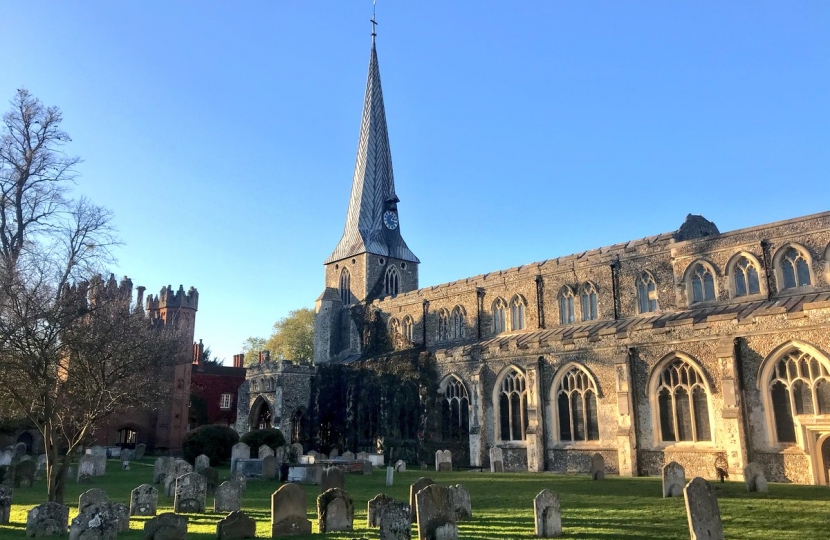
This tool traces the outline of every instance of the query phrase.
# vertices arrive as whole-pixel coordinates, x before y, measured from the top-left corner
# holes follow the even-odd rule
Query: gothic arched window
[[[517,295],[512,298],[510,306],[511,310],[511,331],[523,330],[525,327],[525,301],[521,296]]]
[[[400,348],[402,339],[401,328],[401,324],[396,318],[392,317],[389,321],[389,333],[390,339],[394,348]]]
[[[402,324],[402,333],[403,337],[408,343],[412,344],[413,330],[413,319],[408,315],[404,317]]]
[[[582,287],[580,296],[582,315],[582,321],[589,321],[598,319],[597,306],[597,294],[596,287],[591,283],[585,283]]]
[[[561,289],[559,297],[560,324],[568,324],[573,323],[575,319],[574,314],[574,295],[573,291],[570,287],[566,286]]]
[[[734,296],[737,297],[752,295],[760,293],[760,285],[758,269],[754,261],[745,256],[741,256],[732,267],[731,276],[733,280],[734,292]]]
[[[596,385],[593,379],[583,367],[573,366],[562,375],[555,387],[554,391],[559,429],[558,437],[561,442],[571,442],[591,440],[599,440],[597,393]]]
[[[450,320],[450,339],[461,339],[465,337],[465,314],[464,310],[460,305],[453,308]]]
[[[708,394],[702,373],[689,362],[676,356],[657,375],[656,393],[659,422],[660,440],[665,442],[698,441],[711,441],[711,434],[708,404]]]
[[[655,281],[652,275],[645,271],[639,278],[637,282],[637,289],[639,313],[650,313],[658,310],[658,298]]]
[[[350,274],[349,269],[343,268],[340,275],[339,285],[339,289],[341,300],[344,305],[350,305],[352,302],[352,297],[350,289]]]
[[[442,404],[442,432],[444,440],[462,440],[469,435],[469,399],[467,391],[462,381],[461,381],[453,375],[444,388],[444,398]]]
[[[396,295],[399,293],[400,281],[399,275],[396,266],[389,266],[386,272],[384,282],[384,295]]]
[[[701,263],[696,263],[690,270],[689,276],[691,292],[692,303],[716,300],[715,284],[713,272],[708,267]]]
[[[805,253],[793,247],[788,247],[782,254],[777,257],[778,261],[779,270],[781,278],[780,289],[787,289],[807,286],[811,285],[811,279],[809,259]]]
[[[796,438],[794,417],[801,415],[830,414],[830,374],[826,365],[807,353],[794,349],[776,362],[768,383],[774,417],[777,442],[796,443]]]
[[[449,314],[446,309],[443,308],[438,311],[438,341],[445,341],[448,339],[449,331]]]
[[[501,298],[497,298],[493,303],[492,307],[493,321],[493,333],[499,333],[504,332],[506,328],[506,306],[505,301]]]
[[[499,441],[524,441],[527,427],[527,396],[525,378],[524,374],[512,367],[503,377],[498,388],[496,408],[499,420]]]

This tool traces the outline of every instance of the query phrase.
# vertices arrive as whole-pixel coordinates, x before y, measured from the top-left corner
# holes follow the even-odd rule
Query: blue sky
[[[830,6],[829,2],[601,1],[378,1],[378,50],[404,239],[421,260],[422,287],[676,229],[688,213],[701,213],[725,231],[830,209]],[[83,157],[77,191],[112,209],[124,242],[115,271],[154,293],[168,284],[200,289],[196,335],[228,362],[248,335],[268,336],[272,324],[293,309],[311,306],[323,287],[323,264],[342,234],[354,163],[370,45],[371,1],[44,1],[9,1],[0,5],[0,99],[9,100],[20,85],[63,111],[73,153]]]

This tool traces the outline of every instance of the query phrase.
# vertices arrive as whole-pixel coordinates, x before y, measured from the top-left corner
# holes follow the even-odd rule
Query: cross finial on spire
[[[377,24],[375,14],[376,0],[373,0],[373,15],[370,21],[372,24],[372,38],[373,42],[374,42],[376,35],[376,28]]]

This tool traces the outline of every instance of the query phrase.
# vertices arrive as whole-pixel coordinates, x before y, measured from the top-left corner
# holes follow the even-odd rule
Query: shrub
[[[252,451],[252,455],[256,455],[260,446],[265,445],[275,449],[286,444],[285,438],[280,430],[275,428],[269,428],[250,431],[242,436],[241,441],[248,445]]]
[[[201,454],[208,456],[212,465],[218,465],[230,459],[233,445],[239,442],[239,437],[236,431],[228,427],[216,425],[205,425],[190,431],[186,434],[183,443],[183,453],[184,459],[193,464],[196,458]]]

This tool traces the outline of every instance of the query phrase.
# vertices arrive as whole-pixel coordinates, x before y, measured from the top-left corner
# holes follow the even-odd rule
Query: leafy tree
[[[247,338],[243,344],[242,351],[245,354],[244,361],[245,366],[257,364],[258,362],[260,352],[267,349],[267,339],[252,336]]]
[[[302,308],[289,312],[288,316],[277,321],[274,325],[274,331],[267,343],[267,347],[276,358],[292,361],[310,361],[313,357],[314,311],[308,308]]]
[[[273,450],[286,444],[285,438],[280,430],[275,428],[267,428],[250,431],[242,435],[240,440],[249,446],[255,453],[258,449],[262,445],[270,446]]]
[[[182,450],[184,458],[191,464],[195,463],[195,458],[202,454],[207,455],[214,466],[221,464],[231,458],[233,445],[239,442],[239,436],[237,432],[229,427],[217,425],[205,425],[190,431],[184,437]]]

